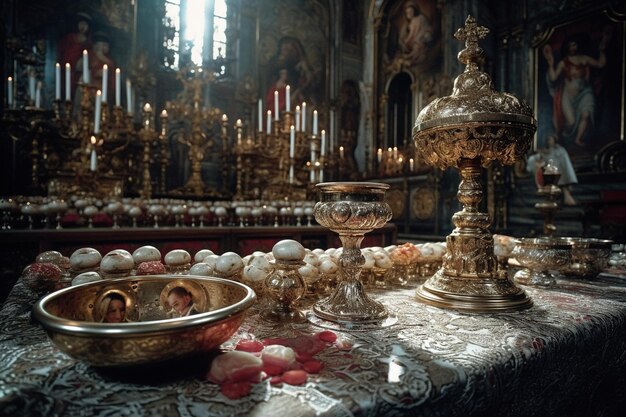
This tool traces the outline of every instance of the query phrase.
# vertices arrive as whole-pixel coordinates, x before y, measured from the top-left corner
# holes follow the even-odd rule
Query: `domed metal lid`
[[[436,99],[422,110],[416,120],[413,130],[413,134],[435,127],[441,127],[475,122],[529,124],[533,130],[536,123],[530,107],[509,93],[497,92],[494,87],[490,76],[478,69],[478,62],[484,55],[484,50],[478,46],[478,40],[484,38],[490,30],[482,26],[478,26],[473,16],[468,16],[464,27],[458,29],[454,36],[459,40],[465,41],[465,49],[459,52],[458,58],[461,63],[466,64],[466,70],[455,79],[452,95]]]

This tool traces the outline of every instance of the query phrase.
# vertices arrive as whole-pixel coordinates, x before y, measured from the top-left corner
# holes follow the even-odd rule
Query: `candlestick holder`
[[[360,277],[365,260],[361,253],[360,246],[365,234],[384,225],[392,216],[391,207],[384,201],[385,191],[389,188],[388,184],[361,182],[333,182],[317,184],[317,188],[321,191],[321,200],[314,206],[314,216],[318,223],[338,233],[343,246],[343,251],[340,257],[341,279],[335,291],[330,297],[320,300],[313,308],[314,314],[322,319],[343,324],[382,322],[389,314],[387,309],[382,303],[372,300],[365,292]]]
[[[551,160],[542,169],[544,184],[539,186],[538,185],[537,195],[544,197],[544,200],[536,203],[534,207],[543,215],[544,224],[543,225],[543,234],[546,236],[553,236],[557,228],[553,221],[556,213],[560,208],[557,200],[561,197],[562,193],[561,189],[558,186],[558,181],[561,175],[558,169]]]
[[[457,195],[464,208],[453,215],[452,220],[456,227],[447,238],[447,252],[443,259],[443,267],[417,290],[417,299],[432,305],[476,312],[518,310],[530,307],[532,303],[529,297],[508,278],[506,270],[498,270],[494,251],[493,237],[488,230],[490,216],[477,210],[483,194],[480,182],[481,166],[487,167],[493,160],[508,165],[521,158],[528,149],[537,125],[530,108],[510,94],[496,92],[488,74],[479,71],[478,64],[484,56],[484,52],[478,45],[478,40],[486,36],[488,29],[477,25],[473,17],[469,16],[464,27],[456,31],[455,38],[465,41],[466,48],[459,53],[459,60],[467,66],[464,72],[456,78],[452,95],[434,100],[420,112],[416,120],[413,135],[415,146],[427,163],[442,169],[455,166],[460,170],[461,181]]]

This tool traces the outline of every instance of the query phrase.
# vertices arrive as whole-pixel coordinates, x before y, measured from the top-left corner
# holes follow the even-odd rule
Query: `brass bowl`
[[[159,276],[139,276],[94,282],[62,289],[46,296],[34,306],[33,315],[42,325],[53,343],[62,351],[72,357],[98,367],[130,366],[173,359],[195,353],[213,350],[229,339],[239,327],[244,318],[246,310],[254,304],[256,296],[253,290],[241,283],[213,277],[163,275]],[[177,318],[168,303],[168,294],[174,287],[181,287],[189,292],[193,306],[192,315]],[[111,299],[121,297],[125,302],[124,322],[117,323],[106,322],[110,312]]]

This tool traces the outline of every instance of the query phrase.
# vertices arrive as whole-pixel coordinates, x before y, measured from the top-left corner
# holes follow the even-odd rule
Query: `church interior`
[[[292,415],[538,415],[530,399],[539,394],[543,415],[617,415],[626,401],[626,297],[626,5],[622,1],[556,0],[494,1],[490,0],[10,0],[1,4],[0,181],[0,328],[35,329],[20,303],[30,298],[34,315],[54,344],[41,333],[35,359],[44,361],[53,346],[68,354],[51,367],[72,362],[118,370],[171,358],[187,346],[158,338],[172,317],[203,316],[218,304],[211,291],[223,294],[223,304],[241,309],[221,316],[224,338],[203,333],[205,348],[263,353],[262,366],[250,358],[233,358],[234,363],[203,362],[213,398],[188,381],[193,365],[169,376],[167,389],[141,380],[145,391],[169,400],[130,401],[132,415],[147,415],[163,406],[163,415],[194,415],[194,406],[209,406],[209,415],[268,414],[283,406]],[[148,344],[117,345],[107,339],[88,345],[84,326],[77,341],[65,336],[55,315],[89,318],[106,326],[109,311],[93,307],[104,300],[123,304],[122,336],[126,321],[149,325],[148,317],[163,319],[163,329],[149,328],[163,356],[152,354]],[[43,390],[43,380],[15,367],[0,355],[0,378],[15,388],[0,395],[9,412],[23,407],[34,414],[73,413],[72,398],[89,415],[104,411],[81,401],[79,393],[56,392],[56,408],[42,400],[24,399],[28,390]],[[123,371],[89,380],[89,370],[66,371],[103,400],[114,393]],[[570,358],[603,387],[588,393],[584,379],[570,378],[556,365]],[[19,332],[10,331],[0,339],[0,351],[23,361]],[[226,371],[240,363],[271,377],[253,385]],[[542,374],[572,383],[558,400],[538,377]],[[135,280],[131,290],[120,290],[131,275],[179,277],[156,290],[157,281]],[[152,290],[156,302],[172,310],[163,318],[138,301]],[[435,336],[405,320],[420,314],[438,329]],[[275,339],[280,351],[253,345],[259,335]],[[197,277],[235,281],[242,288],[218,287]],[[353,355],[355,370],[334,355],[333,351]],[[555,325],[575,328],[569,341]],[[601,346],[591,347],[595,331],[603,332]],[[232,322],[245,309],[255,312],[242,322]],[[292,347],[292,364],[277,372]],[[189,404],[170,398],[188,391]],[[124,351],[113,358],[101,345]],[[515,359],[499,359],[502,351],[514,351]],[[495,340],[464,339],[456,333]],[[104,281],[120,279],[116,290]],[[250,290],[235,304],[235,293]]]

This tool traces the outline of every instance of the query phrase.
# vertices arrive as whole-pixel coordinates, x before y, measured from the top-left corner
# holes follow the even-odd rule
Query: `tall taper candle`
[[[326,132],[327,131],[323,130],[321,132],[321,145],[320,154],[322,157],[326,155]]]
[[[264,131],[263,130],[263,120],[262,115],[263,117],[263,113],[262,109],[263,105],[262,99],[259,99],[258,102],[258,119],[257,124],[258,122],[258,127],[257,131],[260,132]]]
[[[313,113],[313,126],[312,131],[313,135],[317,135],[318,133],[318,114],[317,110],[314,110]]]
[[[68,62],[65,65],[65,100],[67,101],[71,101],[71,66]]]
[[[296,131],[300,131],[300,118],[301,114],[300,107],[298,104],[295,109],[295,127]]]
[[[30,67],[28,71],[29,89],[29,98],[33,103],[35,100],[35,89],[36,81],[32,71],[31,72]]]
[[[267,135],[269,135],[271,134],[272,114],[271,110],[268,110],[267,113],[266,127],[266,131]]]
[[[95,105],[94,122],[94,133],[97,134],[100,132],[101,109],[102,101],[102,92],[99,90],[97,90],[96,97]]]
[[[303,102],[302,105],[302,110],[301,119],[302,117],[301,131],[305,132],[306,130],[306,102]]]
[[[92,148],[90,158],[90,169],[92,172],[97,170],[97,156],[95,148],[95,146],[92,146]]]
[[[117,68],[115,72],[115,106],[121,107],[121,73],[120,68]]]
[[[274,118],[277,122],[279,119],[280,112],[279,107],[279,95],[278,91],[274,91]]]
[[[13,78],[9,76],[7,82],[7,103],[9,108],[13,108]]]
[[[60,100],[61,96],[61,68],[60,63],[57,62],[55,65],[55,100]]]
[[[36,108],[40,108],[41,106],[41,96],[42,82],[40,81],[39,80],[36,84],[35,102],[35,106]]]
[[[102,68],[102,102],[105,103],[107,102],[108,88],[108,65],[104,64]]]
[[[89,63],[88,52],[85,48],[85,50],[83,50],[83,60],[82,64],[83,82],[86,84],[90,82],[89,75]]]
[[[130,115],[131,114],[133,113],[132,98],[132,87],[131,82],[128,78],[126,81],[126,85],[127,105],[127,111]]]
[[[290,140],[289,157],[293,159],[295,156],[295,126],[291,124],[290,131]]]
[[[286,88],[285,92],[286,96],[285,100],[286,110],[288,113],[291,109],[290,100],[291,100],[290,89],[290,85],[287,85]]]

